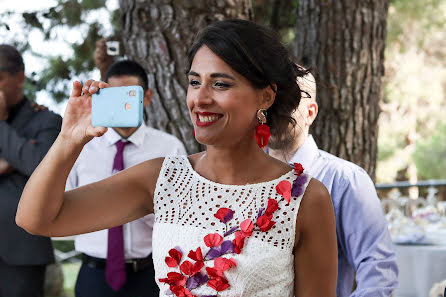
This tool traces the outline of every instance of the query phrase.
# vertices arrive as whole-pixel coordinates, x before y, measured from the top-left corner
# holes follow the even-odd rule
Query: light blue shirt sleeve
[[[319,149],[311,135],[310,135],[292,158],[289,163],[298,162],[302,163],[307,173],[322,182],[328,190],[331,196],[335,213],[337,238],[338,242],[338,270],[337,297],[389,297],[398,284],[398,271],[396,259],[386,221],[373,182],[365,171],[357,165],[337,157]],[[357,286],[352,294],[352,290],[355,273]]]
[[[341,199],[339,199],[337,225],[339,244],[345,255],[350,265],[356,272],[356,281],[357,285],[356,290],[349,296],[354,297],[385,297],[390,296],[392,292],[397,286],[398,270],[390,236],[382,208],[373,183],[368,175],[362,169],[358,168],[358,170],[353,170],[351,175],[345,185],[344,192]],[[333,195],[339,195],[334,188]]]

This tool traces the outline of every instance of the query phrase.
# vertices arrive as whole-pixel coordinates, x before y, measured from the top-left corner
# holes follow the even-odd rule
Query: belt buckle
[[[133,270],[135,273],[138,272],[138,262],[135,260],[132,261],[132,266]]]

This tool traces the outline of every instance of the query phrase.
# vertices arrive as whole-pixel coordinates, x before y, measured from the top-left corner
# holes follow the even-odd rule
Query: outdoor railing
[[[414,210],[421,207],[425,207],[430,205],[438,209],[442,214],[446,214],[446,202],[445,191],[440,191],[440,189],[446,189],[446,179],[440,180],[427,180],[414,183],[406,181],[376,184],[376,188],[385,212],[396,207],[402,210],[405,215],[410,216]]]

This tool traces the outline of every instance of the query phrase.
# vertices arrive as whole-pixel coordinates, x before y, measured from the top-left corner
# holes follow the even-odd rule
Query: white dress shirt
[[[69,175],[66,185],[66,190],[68,190],[98,181],[111,176],[116,149],[115,143],[123,138],[113,129],[109,129],[103,137],[95,138],[86,144],[76,162]],[[175,137],[162,131],[151,128],[143,124],[126,140],[131,143],[126,145],[123,153],[124,163],[124,167],[128,168],[150,159],[172,155],[185,155],[186,151],[182,143]],[[152,232],[154,221],[154,215],[151,214],[126,224],[123,227],[125,259],[146,258],[152,251]],[[107,254],[108,229],[75,236],[75,249],[90,256],[105,259]]]

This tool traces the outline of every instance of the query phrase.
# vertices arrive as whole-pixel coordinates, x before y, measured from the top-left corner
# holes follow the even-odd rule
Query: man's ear
[[[267,109],[272,106],[273,102],[274,103],[277,90],[277,85],[275,84],[271,84],[271,86],[268,86],[262,90],[262,100],[260,108],[265,109]]]
[[[318,105],[315,101],[311,101],[313,102],[308,103],[307,108],[307,112],[308,110],[307,116],[305,120],[307,125],[310,127],[316,118],[318,113]]]
[[[143,102],[143,106],[145,107],[149,105],[151,101],[153,96],[153,92],[152,89],[148,88],[146,92],[144,94]]]

